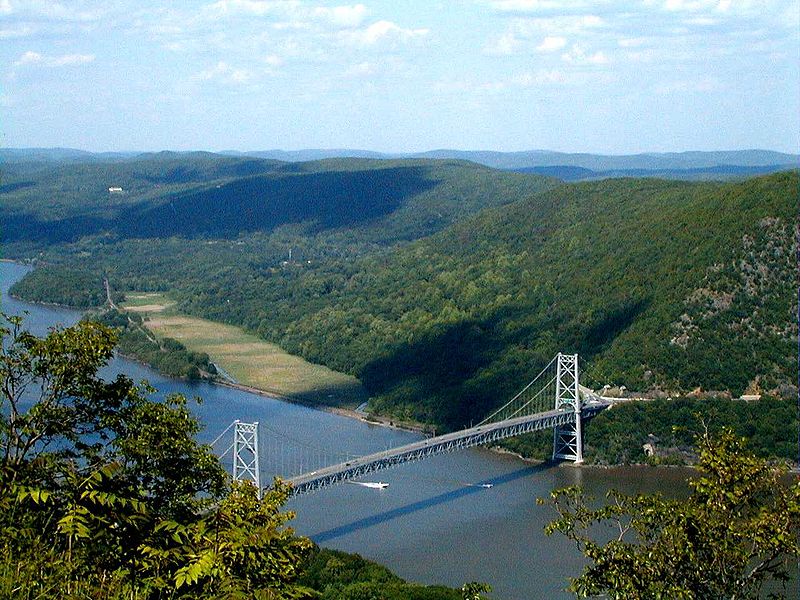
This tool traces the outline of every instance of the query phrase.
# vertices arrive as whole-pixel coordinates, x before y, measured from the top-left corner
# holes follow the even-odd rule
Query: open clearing
[[[131,292],[127,294],[123,309],[142,314],[145,319],[145,326],[158,337],[169,337],[181,341],[189,350],[208,353],[212,361],[233,377],[237,383],[303,403],[332,405],[352,408],[367,400],[367,395],[357,379],[287,353],[278,346],[267,342],[236,327],[177,313],[173,308],[175,303],[163,294],[155,293]]]
[[[125,294],[125,300],[122,304],[125,309],[132,312],[145,313],[150,313],[161,312],[174,305],[174,302],[161,293],[157,292],[133,292]]]

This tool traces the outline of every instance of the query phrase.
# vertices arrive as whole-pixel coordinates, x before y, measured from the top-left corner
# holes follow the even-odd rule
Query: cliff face
[[[734,260],[710,266],[701,286],[695,289],[684,301],[685,310],[678,320],[674,322],[671,343],[686,350],[697,349],[711,350],[709,344],[723,332],[731,332],[739,341],[738,345],[753,353],[767,354],[774,361],[772,365],[764,364],[760,370],[752,373],[745,391],[749,393],[769,392],[782,395],[790,394],[794,391],[781,374],[781,365],[790,371],[795,363],[798,336],[797,267],[799,225],[777,217],[765,217],[760,220],[750,233],[743,235]],[[783,353],[769,350],[783,349]]]

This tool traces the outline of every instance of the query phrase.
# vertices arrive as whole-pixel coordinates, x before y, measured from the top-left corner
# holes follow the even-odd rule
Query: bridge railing
[[[305,494],[343,481],[357,478],[381,470],[409,462],[420,460],[436,455],[478,446],[488,445],[507,438],[545,429],[555,428],[575,421],[576,412],[568,410],[552,410],[534,415],[529,415],[494,423],[486,424],[424,440],[389,450],[379,452],[298,476],[287,480],[293,487],[293,495]],[[586,418],[593,416],[605,408],[605,404],[598,402],[586,406]]]

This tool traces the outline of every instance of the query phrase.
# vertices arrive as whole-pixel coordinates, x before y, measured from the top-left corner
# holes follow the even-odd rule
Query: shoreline
[[[373,415],[346,408],[321,404],[313,404],[268,390],[237,382],[213,379],[204,381],[211,384],[238,390],[300,406],[360,421],[372,425],[424,434],[429,434],[426,426],[422,424],[396,423],[388,417]]]
[[[56,308],[70,310],[79,312],[83,315],[86,311],[102,308],[102,306],[81,306],[81,307],[60,303],[35,300],[31,300],[12,294],[9,290],[9,297],[20,302],[31,304],[35,304],[51,308]],[[16,261],[4,261],[7,262],[12,262],[16,263]]]
[[[372,425],[418,433],[425,435],[430,435],[430,426],[419,423],[396,422],[393,418],[362,413],[352,409],[342,407],[311,403],[273,391],[234,381],[228,381],[222,378],[204,379],[198,380],[209,384],[217,385],[265,397],[356,420]],[[49,307],[71,310],[81,313],[81,317],[88,311],[99,307],[89,306],[79,307],[50,302],[21,298],[9,292],[9,296],[19,301]],[[161,375],[174,378],[183,381],[190,381],[185,377],[172,377],[159,372],[158,369],[139,358],[115,349],[117,355],[152,369]],[[0,258],[0,261],[23,266],[31,266],[18,260]]]

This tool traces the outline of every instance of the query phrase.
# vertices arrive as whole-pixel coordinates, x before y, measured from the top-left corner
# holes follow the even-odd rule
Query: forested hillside
[[[376,407],[456,427],[477,418],[510,394],[557,351],[577,351],[592,364],[597,383],[625,384],[632,389],[690,390],[697,387],[740,393],[750,386],[771,390],[794,381],[797,336],[795,282],[797,174],[788,173],[731,185],[688,184],[641,180],[625,180],[565,186],[504,208],[489,211],[390,255],[365,259],[357,265],[250,279],[235,291],[233,311],[210,287],[198,283],[183,298],[183,308],[217,318],[235,319],[307,357],[359,375],[376,398]],[[214,287],[229,296],[230,286],[221,278]]]
[[[556,180],[539,176],[497,171],[469,163],[453,161],[385,161],[340,159],[298,164],[285,164],[267,160],[228,157],[203,153],[180,154],[164,153],[117,162],[54,166],[30,173],[31,164],[8,166],[0,190],[0,214],[6,254],[27,256],[48,245],[101,237],[100,244],[128,239],[183,237],[229,239],[256,232],[270,234],[282,228],[281,252],[287,251],[286,241],[302,244],[310,236],[326,233],[337,247],[374,243],[383,244],[423,237],[483,208],[509,203],[556,184]]]
[[[270,172],[208,184],[114,208],[92,234],[45,249],[44,260],[84,274],[68,278],[79,290],[61,290],[64,296],[75,295],[107,274],[115,289],[169,291],[182,311],[242,326],[306,358],[360,377],[370,393],[375,410],[453,428],[477,420],[519,388],[558,351],[579,352],[588,363],[592,386],[607,383],[668,395],[703,388],[737,395],[747,390],[792,395],[797,353],[796,274],[798,174],[787,172],[731,184],[622,179],[556,186],[554,180],[456,162],[349,160],[269,166]],[[46,296],[51,276],[35,271],[16,290],[30,297]],[[16,242],[10,249],[21,254],[27,246]],[[60,223],[76,218],[64,213]]]

